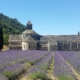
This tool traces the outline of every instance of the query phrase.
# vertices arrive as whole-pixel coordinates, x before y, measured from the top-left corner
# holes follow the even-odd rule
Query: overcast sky
[[[30,20],[33,24],[33,30],[34,30],[38,33],[42,35],[68,35],[77,34],[78,31],[80,31],[80,0],[0,0],[0,13],[4,13],[3,14],[12,18],[17,18],[19,22],[20,22],[25,25],[26,25],[26,23]]]

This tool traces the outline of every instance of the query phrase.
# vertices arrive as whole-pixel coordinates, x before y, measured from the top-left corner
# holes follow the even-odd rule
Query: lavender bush
[[[57,51],[54,56],[54,70],[53,74],[60,80],[76,80],[76,78],[70,68],[66,63],[65,61]]]
[[[69,52],[65,51],[67,52],[60,52],[60,53],[64,58],[74,69],[75,70],[80,74],[80,52],[71,52],[67,51]]]
[[[31,78],[34,80],[37,78],[39,78],[45,80],[46,80],[46,77],[45,76],[47,75],[45,75],[49,66],[50,65],[53,53],[50,53],[48,54],[42,59],[33,66],[26,74]],[[43,74],[45,78],[45,79],[41,78],[42,76]],[[40,74],[40,75],[39,76],[39,74]],[[35,76],[35,77],[34,78],[34,76]],[[41,77],[40,78],[40,76],[41,76]]]
[[[0,75],[0,80],[8,80],[8,78],[1,74]]]
[[[27,67],[28,66],[24,64],[27,63],[32,62],[34,64],[48,54],[48,52],[46,51],[41,51],[33,50],[29,51],[28,49],[28,51],[24,50],[25,51],[18,50],[20,51],[12,51],[0,52],[0,56],[1,54],[0,59],[0,73],[4,75],[10,79],[13,79],[14,80],[15,77],[22,73],[25,69],[24,70],[25,66]]]

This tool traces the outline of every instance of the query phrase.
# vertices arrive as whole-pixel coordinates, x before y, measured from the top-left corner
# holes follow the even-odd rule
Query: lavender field
[[[54,51],[56,52],[51,51],[47,51],[31,50],[23,50],[25,51],[19,50],[8,50],[10,51],[6,51],[0,52],[0,80],[80,80],[80,52],[76,51]],[[48,73],[48,77],[47,75]]]

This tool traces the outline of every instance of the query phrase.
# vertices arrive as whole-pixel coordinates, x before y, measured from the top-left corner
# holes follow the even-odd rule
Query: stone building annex
[[[33,30],[32,28],[32,24],[29,20],[26,27],[26,30],[21,34],[23,35],[10,35],[9,38],[9,47],[10,49],[14,49],[29,50],[55,50],[55,51],[59,50],[72,51],[70,50],[75,51],[80,50],[80,35],[60,35],[58,36],[54,35],[50,35],[44,36],[40,35]]]

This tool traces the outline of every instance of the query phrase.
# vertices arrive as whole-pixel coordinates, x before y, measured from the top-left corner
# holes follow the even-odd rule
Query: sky
[[[75,35],[79,32],[77,31],[80,31],[80,0],[0,0],[0,13],[3,13],[5,15],[11,17],[9,18],[14,18],[18,19],[18,21],[25,25],[26,25],[29,20],[32,22],[33,26],[33,30],[42,35]]]

